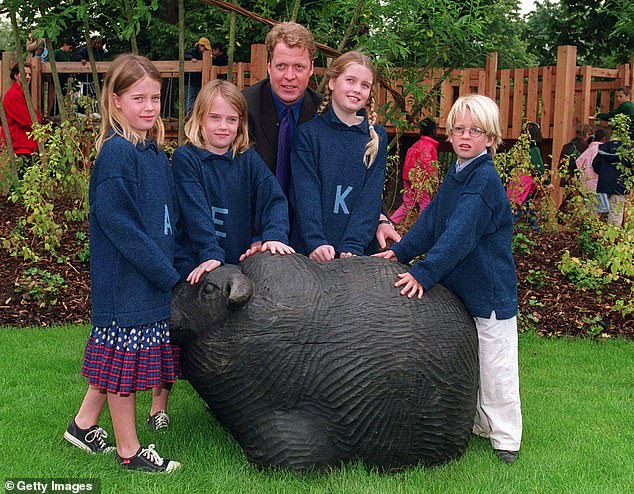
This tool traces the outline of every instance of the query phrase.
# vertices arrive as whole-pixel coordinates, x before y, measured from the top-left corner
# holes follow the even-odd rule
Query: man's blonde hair
[[[449,112],[446,126],[448,135],[450,136],[457,116],[469,111],[471,118],[476,126],[483,130],[486,136],[493,139],[492,145],[488,148],[492,156],[494,156],[497,148],[502,141],[502,132],[500,120],[500,113],[497,104],[490,98],[486,96],[477,94],[470,94],[458,98]]]
[[[249,145],[247,104],[242,94],[235,85],[225,80],[216,79],[205,84],[199,93],[195,101],[192,113],[185,126],[184,131],[188,141],[199,148],[206,149],[208,140],[204,128],[208,114],[215,99],[219,97],[226,101],[239,115],[239,123],[236,137],[232,143],[232,157],[242,153],[248,149]]]
[[[96,148],[98,152],[105,141],[114,135],[120,136],[136,145],[144,142],[144,138],[133,129],[123,114],[114,104],[114,94],[121,96],[134,84],[146,76],[157,82],[161,85],[162,80],[161,75],[152,62],[143,56],[127,54],[117,56],[111,64],[104,81],[104,86],[101,97],[101,120],[100,133],[96,141]],[[159,113],[152,128],[147,133],[147,140],[155,139],[157,146],[162,147],[164,140],[164,127],[163,122]]]
[[[314,38],[311,32],[303,26],[294,22],[283,22],[274,26],[269,32],[266,37],[265,42],[269,59],[271,60],[274,49],[279,42],[284,42],[290,48],[303,48],[307,50],[310,60],[313,60],[316,49]]]

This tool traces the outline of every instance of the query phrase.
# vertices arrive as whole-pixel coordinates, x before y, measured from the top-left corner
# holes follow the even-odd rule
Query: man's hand
[[[383,223],[379,223],[376,233],[376,237],[379,244],[380,249],[385,249],[388,245],[387,241],[390,241],[390,244],[401,240],[401,236],[393,227],[392,222],[384,222],[388,219],[383,215],[381,215],[380,220]]]

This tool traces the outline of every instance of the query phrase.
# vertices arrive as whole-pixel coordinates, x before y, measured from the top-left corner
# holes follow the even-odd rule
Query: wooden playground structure
[[[456,98],[461,95],[475,92],[492,97],[500,107],[504,140],[514,140],[521,132],[523,123],[530,121],[539,123],[545,143],[544,151],[552,149],[552,162],[558,162],[560,149],[575,135],[576,124],[592,123],[588,116],[613,109],[613,91],[622,86],[634,86],[634,60],[615,69],[607,69],[576,65],[576,46],[558,46],[556,66],[507,69],[497,69],[497,53],[488,54],[485,68],[474,68],[455,70],[441,84],[441,95],[433,112],[438,124],[440,134],[444,132],[448,112]],[[239,88],[245,88],[267,77],[267,54],[264,44],[253,44],[251,48],[250,61],[233,63],[233,80]],[[33,73],[31,92],[36,109],[46,115],[50,103],[46,100],[50,92],[46,87],[51,78],[51,63],[40,63],[38,59],[31,60]],[[200,62],[185,61],[185,75],[200,71],[204,83],[228,72],[226,67],[212,66],[210,56]],[[154,61],[164,79],[164,96],[171,95],[174,87],[178,85],[179,61]],[[56,70],[61,74],[90,74],[90,65],[79,62],[58,62]],[[5,53],[1,65],[0,80],[2,96],[10,86],[9,73],[12,62],[11,55]],[[168,131],[177,129],[178,121],[172,114],[172,108],[163,115]],[[431,86],[443,74],[443,69],[436,69],[422,80],[424,85]],[[380,105],[393,97],[384,87],[378,87],[376,98]],[[96,62],[98,74],[105,74],[111,62]],[[324,68],[315,67],[316,77],[323,75]],[[386,126],[389,133],[394,133],[394,127]],[[403,88],[397,83],[395,89],[400,92]]]

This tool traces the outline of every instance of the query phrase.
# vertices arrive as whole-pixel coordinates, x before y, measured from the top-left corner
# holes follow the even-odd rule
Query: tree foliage
[[[606,0],[598,2],[587,2],[583,0],[562,0],[558,3],[552,0],[546,0],[536,3],[536,10],[527,16],[526,42],[530,52],[534,54],[539,65],[554,65],[556,58],[557,45],[577,45],[578,64],[605,67],[613,67],[620,63],[628,63],[634,54],[634,6],[630,0]]]

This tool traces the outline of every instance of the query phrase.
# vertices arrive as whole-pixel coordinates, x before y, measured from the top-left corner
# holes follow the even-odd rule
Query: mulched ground
[[[574,233],[538,233],[528,230],[522,232],[537,243],[529,250],[515,255],[519,280],[519,306],[524,319],[542,335],[578,335],[589,336],[599,332],[603,338],[619,336],[634,339],[634,318],[631,314],[625,317],[611,310],[616,300],[630,298],[630,283],[626,280],[618,280],[604,287],[601,294],[592,290],[580,291],[556,268],[563,250],[568,249],[572,255],[581,256]],[[0,248],[0,325],[23,326],[47,326],[66,323],[82,323],[90,320],[90,281],[88,264],[78,261],[77,254],[81,247],[76,237],[77,230],[87,231],[86,224],[64,232],[60,253],[71,260],[67,263],[59,264],[51,260],[43,260],[36,263],[28,262],[9,256],[5,250]],[[16,291],[16,285],[26,269],[35,266],[63,276],[66,286],[60,290],[57,304],[40,307],[36,304],[24,304],[22,294]],[[12,231],[19,217],[23,215],[22,209],[3,198],[0,202],[0,239]],[[533,271],[540,271],[536,277]],[[58,221],[63,224],[61,216]]]

